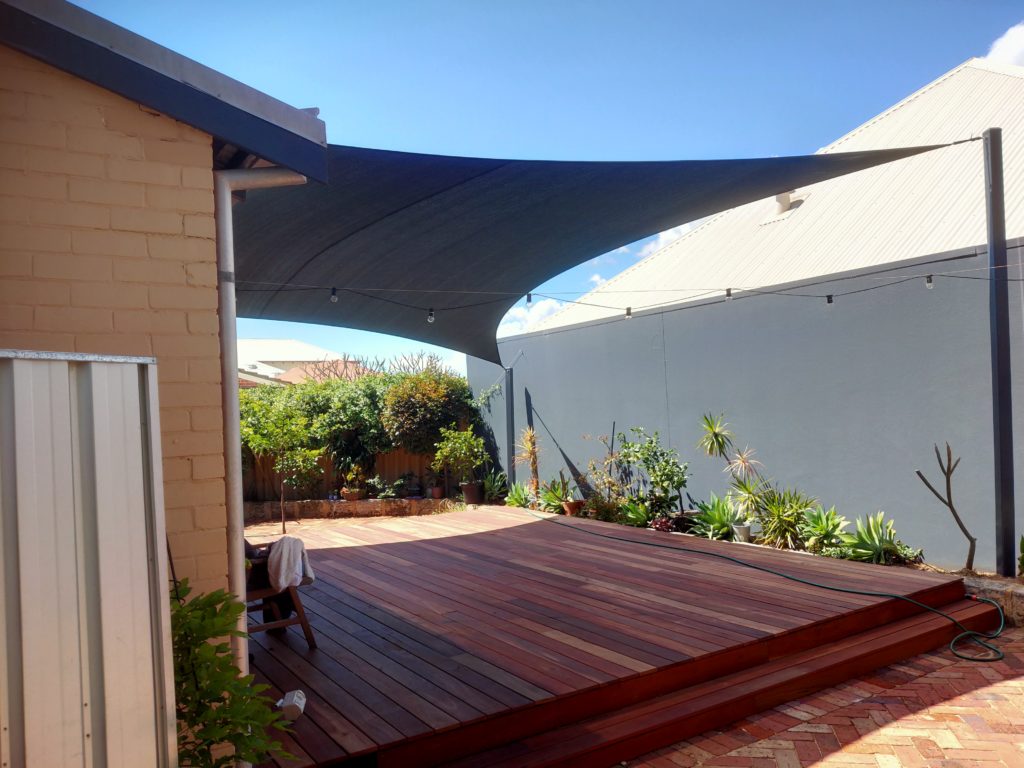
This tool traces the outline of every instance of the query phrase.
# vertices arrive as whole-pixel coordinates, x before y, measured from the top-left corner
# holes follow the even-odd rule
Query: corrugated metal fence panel
[[[159,462],[159,448],[154,439],[152,366],[135,363],[44,359],[6,359],[0,353],[0,557],[3,561],[1,631],[4,638],[0,690],[0,764],[5,768],[20,766],[173,766],[173,705],[169,668],[170,641],[163,542],[162,493],[154,493],[154,462]]]

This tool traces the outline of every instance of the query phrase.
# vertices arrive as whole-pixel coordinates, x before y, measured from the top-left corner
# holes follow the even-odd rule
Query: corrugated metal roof
[[[586,294],[580,301],[597,303],[602,307],[573,304],[528,329],[533,332],[618,315],[628,306],[634,309],[687,301],[712,289],[763,287],[970,247],[986,242],[983,142],[970,142],[905,159],[796,190],[793,199],[802,202],[779,217],[774,198],[754,202],[716,215],[672,243]],[[972,58],[820,151],[825,153],[946,143],[979,135],[989,127],[1002,127],[1008,238],[1024,236],[1024,75],[1024,68]]]

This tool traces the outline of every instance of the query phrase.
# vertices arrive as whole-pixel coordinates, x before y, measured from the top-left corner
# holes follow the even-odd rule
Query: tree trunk
[[[286,486],[283,479],[281,483],[280,504],[282,534],[286,533],[285,503],[285,490]]]

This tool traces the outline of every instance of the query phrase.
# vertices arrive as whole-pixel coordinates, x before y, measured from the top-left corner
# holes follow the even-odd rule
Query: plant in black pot
[[[484,445],[483,439],[473,434],[472,429],[458,430],[454,426],[441,429],[441,441],[435,445],[437,449],[431,467],[437,472],[447,469],[458,479],[466,504],[480,504],[484,500],[481,485],[475,480],[474,471],[486,462],[488,457]]]

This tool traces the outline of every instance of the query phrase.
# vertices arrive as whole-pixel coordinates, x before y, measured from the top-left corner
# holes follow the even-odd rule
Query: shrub
[[[542,509],[548,512],[562,512],[562,502],[573,500],[573,493],[569,481],[561,471],[558,477],[545,484],[541,488],[538,500]]]
[[[533,501],[531,494],[525,485],[520,483],[514,483],[509,487],[505,502],[509,506],[524,508],[530,507]]]
[[[420,454],[431,454],[442,437],[442,429],[454,424],[464,427],[475,423],[478,418],[470,387],[464,378],[443,370],[429,369],[422,372],[398,377],[384,395],[381,420],[391,440],[408,451]]]
[[[619,509],[616,522],[626,525],[637,527],[648,527],[652,517],[647,507],[642,502],[631,500],[623,503]]]
[[[738,524],[744,519],[734,507],[729,497],[718,497],[711,493],[709,502],[702,502],[697,505],[700,511],[696,518],[692,533],[709,539],[724,540],[729,541],[733,539],[733,525]]]
[[[800,527],[805,513],[816,501],[795,489],[780,489],[770,487],[764,492],[758,517],[761,528],[759,539],[761,543],[783,549],[800,549],[802,542]]]
[[[261,763],[273,756],[289,757],[278,742],[270,738],[269,731],[287,731],[287,726],[264,693],[269,686],[255,683],[252,675],[240,676],[224,637],[244,635],[236,629],[236,621],[246,607],[224,590],[218,590],[184,601],[191,591],[187,579],[183,579],[171,599],[171,624],[179,765],[214,767],[234,765],[238,761]],[[215,749],[222,745],[231,745],[234,754],[215,756]]]
[[[658,432],[648,435],[642,427],[633,427],[630,431],[637,438],[631,442],[623,432],[617,435],[620,445],[618,456],[620,470],[627,480],[632,480],[632,489],[627,495],[635,500],[644,498],[652,515],[664,514],[676,508],[682,510],[682,491],[687,485],[687,464],[680,461],[677,450],[661,446]]]
[[[802,520],[799,525],[799,531],[806,549],[812,552],[820,552],[823,548],[839,546],[842,541],[842,535],[849,524],[845,518],[837,513],[834,506],[826,510],[820,504],[815,507],[806,509]]]
[[[312,431],[319,442],[327,448],[338,473],[343,476],[357,464],[362,471],[373,471],[376,455],[393,450],[395,445],[383,423],[382,412],[385,395],[397,377],[384,374],[372,374],[351,381],[333,380],[314,385],[297,385],[309,389],[306,399],[311,417]]]
[[[472,482],[474,470],[485,463],[488,458],[482,438],[475,436],[470,429],[459,431],[454,426],[441,429],[441,441],[436,444],[436,453],[431,466],[436,471],[447,469],[462,483]]]

